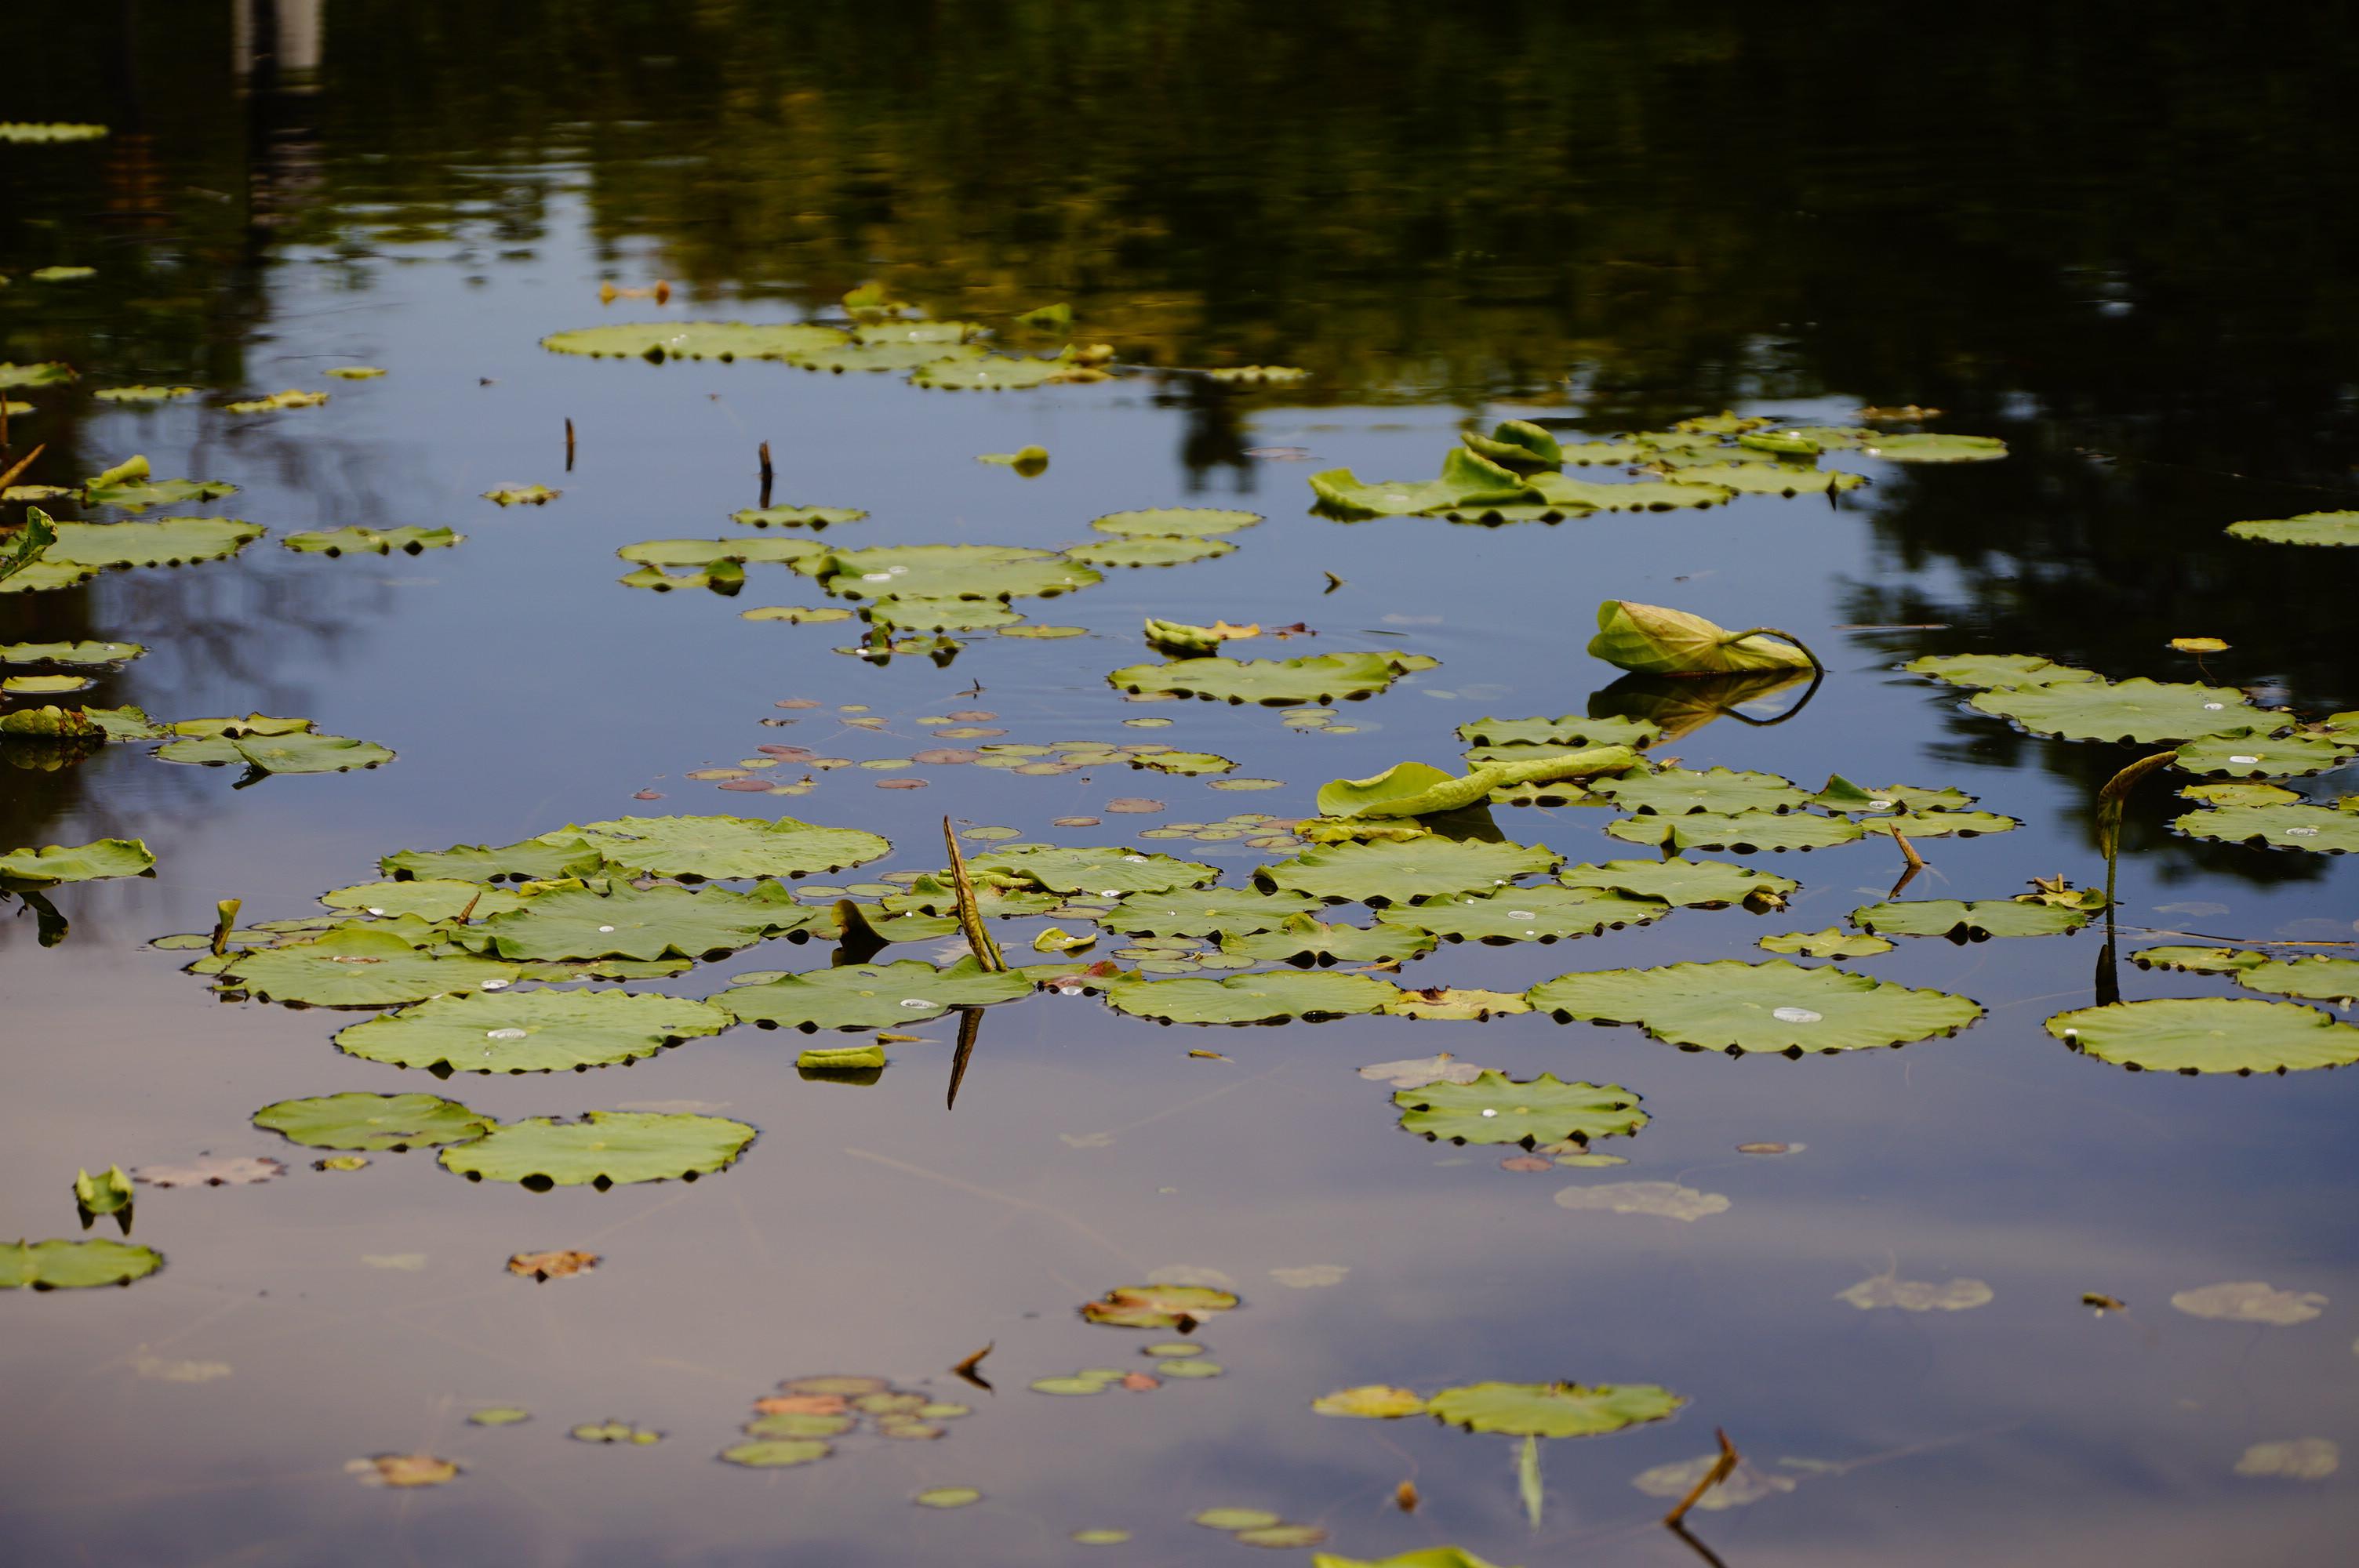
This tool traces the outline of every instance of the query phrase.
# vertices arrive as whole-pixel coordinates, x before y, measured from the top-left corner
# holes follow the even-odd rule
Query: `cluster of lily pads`
[[[742,1429],[745,1440],[723,1450],[719,1457],[731,1465],[764,1469],[796,1466],[828,1458],[836,1452],[833,1441],[856,1433],[864,1418],[875,1434],[889,1440],[923,1441],[942,1438],[947,1429],[940,1423],[973,1413],[965,1404],[937,1400],[922,1391],[896,1389],[886,1379],[863,1375],[830,1374],[787,1379],[775,1393],[755,1400],[753,1416]]]
[[[238,764],[245,771],[241,785],[274,773],[314,773],[373,768],[395,759],[394,752],[370,741],[317,732],[309,719],[261,715],[157,721],[137,708],[65,707],[46,704],[0,714],[0,758],[12,765],[48,768],[108,743],[159,743],[152,754],[164,762],[207,765]]]

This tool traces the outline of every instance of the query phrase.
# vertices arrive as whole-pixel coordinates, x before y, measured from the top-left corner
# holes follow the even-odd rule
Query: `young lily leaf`
[[[1262,893],[1242,890],[1178,888],[1152,892],[1132,892],[1097,920],[1110,931],[1169,935],[1200,936],[1240,935],[1267,931],[1323,907],[1320,901],[1294,892]]]
[[[1873,439],[1864,440],[1858,449],[1870,456],[1900,462],[1961,462],[1992,460],[2007,456],[2007,447],[1998,438],[1949,434],[1923,433],[1886,435],[1879,432]]]
[[[891,1028],[940,1017],[953,1008],[980,1007],[1018,999],[1031,993],[1033,982],[1020,972],[984,970],[970,957],[945,969],[908,958],[882,965],[845,965],[793,975],[767,983],[740,987],[716,1000],[737,1021],[806,1030]]]
[[[817,925],[822,913],[795,902],[792,893],[780,884],[768,881],[748,894],[720,888],[699,890],[663,885],[639,889],[626,883],[552,890],[522,901],[516,908],[480,919],[468,945],[498,957],[516,960],[706,958],[734,951],[762,940]]]
[[[597,357],[644,357],[658,362],[667,358],[706,359],[787,359],[846,343],[849,335],[832,327],[801,323],[753,325],[732,322],[687,322],[609,325],[560,332],[541,340],[541,347],[555,352]]]
[[[1536,718],[1515,719],[1483,719],[1457,726],[1458,737],[1471,745],[1493,747],[1545,744],[1577,748],[1608,746],[1646,747],[1663,735],[1659,727],[1647,720],[1615,717],[1598,718],[1567,715],[1554,719]]]
[[[1516,1384],[1488,1382],[1440,1390],[1427,1400],[1430,1412],[1445,1422],[1475,1432],[1548,1438],[1563,1438],[1605,1434],[1673,1415],[1687,1399],[1653,1385]]]
[[[1527,941],[1548,942],[1594,935],[1610,928],[1647,924],[1669,913],[1669,905],[1658,900],[1636,898],[1610,890],[1539,886],[1509,888],[1478,894],[1440,895],[1411,904],[1393,904],[1377,912],[1378,925],[1412,927],[1451,941],[1471,940],[1496,944]]]
[[[1968,700],[1971,708],[2015,721],[2032,732],[2079,740],[2147,742],[2183,741],[2205,736],[2265,730],[2280,722],[2279,716],[2252,706],[2239,690],[2197,684],[2159,682],[2136,677],[2120,682],[2101,680],[2065,682],[1984,691]]]
[[[1961,996],[1912,989],[1831,968],[1806,968],[1780,959],[1754,964],[1731,960],[1567,975],[1538,985],[1527,994],[1535,1007],[1561,1018],[1637,1024],[1656,1038],[1684,1047],[1795,1054],[1890,1046],[1958,1031],[1982,1016],[1981,1005]]]
[[[1411,514],[1465,505],[1537,503],[1540,499],[1516,472],[1462,447],[1448,453],[1438,479],[1425,481],[1361,481],[1349,470],[1332,470],[1311,475],[1308,481],[1325,514],[1348,519]]]
[[[1292,1019],[1311,1020],[1375,1012],[1399,994],[1395,987],[1360,976],[1313,971],[1236,975],[1222,980],[1193,979],[1154,980],[1117,978],[1106,983],[1105,998],[1118,1011],[1164,1022],[1211,1024],[1278,1023]]]
[[[1241,530],[1263,521],[1262,514],[1246,511],[1203,508],[1168,508],[1108,514],[1092,521],[1091,527],[1098,531],[1125,537],[1162,537],[1205,538]]]
[[[1429,835],[1412,840],[1340,844],[1309,849],[1296,858],[1259,869],[1255,880],[1266,887],[1300,892],[1332,901],[1399,904],[1435,895],[1493,890],[1525,875],[1556,870],[1561,859],[1545,848]]]
[[[1605,780],[1592,786],[1592,792],[1625,810],[1644,814],[1677,815],[1706,812],[1726,814],[1757,810],[1785,813],[1809,804],[1810,796],[1780,775],[1716,767],[1705,772],[1674,768]]]
[[[755,1138],[756,1130],[743,1122],[701,1114],[591,1111],[580,1123],[537,1118],[499,1125],[480,1141],[443,1150],[438,1160],[446,1168],[477,1180],[513,1182],[539,1190],[557,1185],[610,1185],[697,1176],[727,1168]]]
[[[334,530],[293,534],[281,541],[285,547],[300,552],[325,554],[332,557],[345,554],[375,553],[384,557],[397,550],[414,556],[429,548],[451,547],[466,538],[448,527],[429,528],[406,526],[379,530],[353,525]]]
[[[44,887],[66,883],[146,874],[153,871],[157,861],[142,839],[106,838],[80,846],[50,846],[23,848],[0,855],[0,886]]]
[[[817,549],[796,561],[797,569],[819,579],[825,590],[847,598],[1008,599],[1015,597],[1050,597],[1103,581],[1098,572],[1051,551],[989,545],[929,545],[891,546],[853,551]]]
[[[589,845],[611,865],[662,877],[721,880],[794,877],[844,869],[886,854],[892,847],[886,838],[861,830],[822,827],[786,816],[771,821],[746,817],[677,816],[619,818],[556,829],[533,841],[563,849],[577,841]]]
[[[1333,780],[1321,789],[1316,803],[1321,813],[1332,816],[1405,817],[1444,814],[1481,803],[1495,791],[1625,773],[1641,765],[1636,752],[1625,746],[1605,746],[1558,752],[1551,747],[1531,760],[1485,763],[1464,776],[1452,776],[1419,762],[1404,762],[1371,778]]]
[[[2337,1022],[2324,1011],[2293,1003],[2239,999],[2207,998],[2155,1000],[2114,1003],[2064,1012],[2047,1020],[2048,1032],[2092,1057],[2133,1068],[2183,1073],[2279,1073],[2346,1065],[2359,1061],[2359,1027]]]
[[[337,1095],[278,1101],[254,1113],[253,1123],[307,1148],[394,1152],[473,1141],[491,1130],[493,1119],[453,1100],[425,1094],[384,1095],[347,1091]]]
[[[1564,451],[1554,434],[1543,427],[1525,420],[1510,420],[1500,423],[1488,438],[1471,431],[1461,432],[1461,442],[1469,449],[1487,460],[1519,473],[1560,468],[1564,460]]]
[[[1669,609],[1622,600],[1602,602],[1598,613],[1599,632],[1587,647],[1590,654],[1624,669],[1645,674],[1673,675],[1730,674],[1810,667],[1811,660],[1796,645],[1752,633],[1734,633],[1701,617]]]
[[[2235,522],[2226,526],[2225,533],[2233,537],[2301,546],[2359,546],[2359,512],[2310,513],[2285,519]]]
[[[1968,902],[1941,899],[1878,903],[1854,910],[1848,918],[1863,931],[1891,935],[1947,936],[1959,941],[2000,937],[2042,936],[2070,933],[2086,925],[2094,911],[2036,902],[1996,900]]]
[[[2332,741],[2296,734],[2277,738],[2250,733],[2208,736],[2187,742],[2177,749],[2177,766],[2187,772],[2246,779],[2273,778],[2317,773],[2336,767],[2353,756],[2353,749]]]
[[[1864,828],[1851,819],[1799,811],[1782,814],[1767,811],[1745,811],[1734,814],[1697,812],[1680,816],[1654,816],[1625,818],[1606,826],[1607,835],[1628,842],[1664,845],[1673,849],[1724,849],[1741,852],[1807,850],[1854,841],[1864,836]]]
[[[1783,906],[1784,897],[1801,885],[1791,879],[1721,861],[1673,860],[1658,861],[1623,860],[1568,867],[1559,878],[1567,887],[1612,889],[1636,898],[1659,900],[1679,907],[1717,908],[1738,903],[1757,911]]]
[[[223,986],[249,991],[260,1000],[330,1007],[386,1007],[481,988],[489,983],[503,988],[519,977],[517,966],[472,956],[435,957],[419,951],[398,935],[357,925],[340,927],[318,937],[280,946],[229,955],[220,975]]]
[[[103,1238],[87,1239],[0,1242],[0,1289],[30,1288],[40,1291],[126,1284],[154,1272],[163,1262],[162,1255],[147,1247]]]
[[[374,768],[395,759],[397,753],[378,744],[349,737],[299,732],[282,735],[234,737],[223,735],[181,739],[159,748],[155,754],[161,761],[194,764],[241,764],[268,773],[313,773]]]
[[[970,871],[982,878],[1012,877],[1060,894],[1088,893],[1114,899],[1130,893],[1157,893],[1210,884],[1219,874],[1215,867],[1160,854],[1144,854],[1117,848],[1064,848],[1035,845],[992,851],[969,861]]]
[[[648,1056],[681,1040],[717,1033],[732,1022],[728,1014],[704,1002],[647,993],[544,989],[445,996],[346,1028],[336,1035],[336,1045],[349,1054],[397,1066],[447,1072],[516,1073],[560,1071],[607,1065]]]
[[[1532,1145],[1636,1133],[1650,1119],[1638,1108],[1640,1097],[1620,1086],[1562,1082],[1548,1073],[1527,1082],[1513,1080],[1498,1071],[1484,1071],[1469,1083],[1439,1082],[1397,1092],[1393,1102],[1402,1108],[1402,1130],[1454,1143]]]
[[[1816,933],[1783,933],[1763,937],[1756,943],[1763,950],[1782,955],[1788,954],[1837,959],[1879,955],[1893,950],[1893,944],[1877,936],[1846,933],[1832,925]]]
[[[2359,851],[2359,815],[2321,806],[2275,804],[2225,806],[2190,813],[2174,819],[2172,827],[2192,837],[2332,854]]]
[[[1136,665],[1114,671],[1107,676],[1112,685],[1131,693],[1165,692],[1240,704],[1249,702],[1277,706],[1363,697],[1384,691],[1400,675],[1434,667],[1440,661],[1419,654],[1354,653],[1314,655],[1281,660],[1239,660],[1223,657],[1188,658],[1158,665]]]
[[[1437,940],[1429,931],[1380,925],[1374,929],[1347,925],[1329,924],[1303,915],[1290,918],[1273,929],[1256,934],[1223,937],[1222,952],[1254,962],[1285,962],[1302,966],[1343,963],[1397,963],[1431,951]]]

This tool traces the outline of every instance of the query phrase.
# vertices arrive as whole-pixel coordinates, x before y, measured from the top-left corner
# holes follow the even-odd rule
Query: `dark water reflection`
[[[495,841],[636,809],[785,811],[890,836],[889,869],[930,867],[940,816],[1103,843],[1160,818],[1051,832],[1050,820],[1151,793],[1181,819],[1305,812],[1321,781],[1453,755],[1459,721],[1626,703],[1582,646],[1593,601],[1625,595],[1800,631],[1833,667],[1807,707],[1773,727],[1715,719],[1678,741],[1689,762],[1962,786],[2024,829],[1926,847],[1938,895],[2003,897],[2037,874],[2095,881],[2093,791],[2138,751],[2033,739],[1890,668],[1919,652],[2028,649],[2124,676],[2194,678],[2172,636],[2223,637],[2209,673],[2314,714],[2359,706],[2349,559],[2223,540],[2225,521],[2345,505],[2354,485],[2352,37],[2331,12],[2283,18],[2248,57],[2192,6],[1805,22],[1733,5],[1457,15],[1413,5],[385,3],[118,4],[14,16],[9,119],[105,119],[106,142],[0,153],[0,359],[83,368],[11,431],[73,476],[127,456],[245,488],[206,510],[295,529],[452,524],[457,551],[332,562],[279,551],[0,600],[0,640],[122,636],[153,645],[96,692],[165,715],[299,713],[400,752],[388,769],[255,785],[117,748],[65,769],[0,771],[0,845],[145,836],[160,874],[59,892],[72,935],[44,950],[30,914],[0,920],[0,1235],[64,1235],[74,1169],[272,1151],[251,1113],[290,1096],[434,1086],[334,1052],[341,1013],[216,1003],[148,938],[205,927],[219,897],[292,916],[396,848]],[[948,1019],[867,1088],[802,1081],[790,1036],[743,1030],[578,1078],[456,1079],[448,1091],[503,1119],[641,1104],[723,1106],[763,1132],[738,1167],[701,1183],[542,1195],[459,1182],[419,1152],[248,1188],[147,1193],[135,1230],[171,1261],[135,1290],[2,1298],[1,1557],[120,1563],[1209,1563],[1244,1550],[1184,1521],[1219,1503],[1321,1523],[1352,1558],[1456,1541],[1497,1563],[1694,1562],[1631,1477],[1708,1452],[1715,1425],[1794,1491],[1695,1520],[1729,1563],[2318,1561],[2357,1524],[2348,1483],[2238,1477],[2249,1444],[2310,1436],[2354,1444],[2349,1073],[2224,1082],[2127,1074],[2058,1048],[2041,1021],[2103,994],[2096,930],[2042,942],[1907,942],[1872,972],[1979,999],[1990,1015],[1952,1040],[1800,1063],[1681,1054],[1629,1031],[1535,1020],[1169,1030],[1063,997],[990,1010],[951,1112]],[[1270,516],[1227,558],[1109,579],[1032,613],[1092,633],[1053,643],[976,638],[948,665],[838,657],[842,628],[745,622],[739,609],[817,598],[761,568],[737,600],[615,588],[617,546],[712,531],[754,496],[756,440],[779,453],[781,500],[867,507],[857,542],[1070,544],[1103,511],[1234,499]],[[1499,529],[1309,517],[1306,471],[1423,475],[1465,423],[1530,412],[1603,432],[1734,404],[1823,419],[1911,401],[2012,445],[2005,463],[1895,470],[1847,497]],[[668,277],[674,316],[799,317],[873,276],[945,315],[1002,316],[1060,297],[1136,364],[1303,364],[1302,388],[1236,395],[1183,377],[974,398],[758,364],[582,362],[538,351],[547,331],[655,313],[595,293]],[[1103,687],[1146,615],[1316,625],[1315,650],[1399,646],[1442,659],[1318,736],[1255,708],[1121,706]],[[1404,1134],[1360,1064],[1430,1052],[1632,1087],[1653,1115],[1617,1171],[1524,1174]],[[778,739],[882,760],[927,743],[916,718],[975,704],[1022,741],[1105,736],[1141,712],[1284,787],[1249,795],[1139,773],[1028,778],[944,768],[908,793],[849,768],[782,802],[683,779]],[[2158,930],[2351,939],[2349,862],[2172,838],[2159,783],[2134,801],[2122,874],[2122,946]],[[1507,1439],[1311,1416],[1328,1389],[1495,1379],[1662,1381],[1695,1401],[1676,1422],[1546,1449],[1547,1513],[1526,1523]],[[1834,925],[1898,871],[1887,849],[1756,857],[1805,884],[1785,916],[1705,912],[1548,948],[1447,947],[1405,979],[1515,989],[1564,970],[1756,955],[1759,935]],[[867,1370],[962,1398],[945,1368],[986,1340],[996,1392],[940,1444],[862,1443],[820,1467],[765,1476],[713,1464],[752,1400],[788,1375]],[[1025,1383],[1134,1354],[1070,1309],[1112,1284],[1170,1265],[1229,1273],[1249,1306],[1205,1335],[1228,1375],[1139,1394],[1048,1400]],[[2172,1292],[2230,1279],[2324,1293],[2316,1322],[2241,1328],[2173,1312]],[[1675,1181],[1731,1201],[1695,1223],[1558,1208],[1556,1190],[1601,1179]],[[1972,1312],[1861,1312],[1832,1297],[1881,1271],[1992,1286]],[[345,1461],[416,1448],[462,1461],[459,1485],[409,1495],[363,1489]],[[1636,852],[1570,809],[1497,814],[1507,836],[1593,860]],[[536,1288],[499,1271],[510,1251],[573,1246],[606,1255],[594,1276]],[[241,420],[219,404],[288,385],[329,385],[328,407]],[[87,396],[128,381],[197,384],[204,396],[139,414]],[[564,1431],[611,1416],[669,1433],[654,1449],[588,1448]],[[2224,983],[2121,968],[2124,996],[2229,994]],[[689,977],[819,964],[827,949],[773,944]],[[500,511],[479,493],[510,479],[566,488],[550,508]],[[1031,482],[970,460],[1038,441],[1054,466]],[[1162,843],[1245,877],[1262,857],[1234,843]],[[905,1499],[954,1483],[988,1500],[944,1514]],[[864,704],[886,731],[776,705]],[[490,1432],[466,1412],[513,1401],[536,1421]],[[1295,1289],[1271,1273],[1325,1263],[1342,1283]],[[1137,1532],[1111,1552],[1067,1540],[1091,1525]]]

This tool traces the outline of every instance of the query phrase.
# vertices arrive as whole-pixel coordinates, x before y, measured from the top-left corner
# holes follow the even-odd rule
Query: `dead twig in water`
[[[1664,1517],[1665,1527],[1680,1532],[1681,1522],[1688,1512],[1707,1491],[1725,1479],[1740,1463],[1741,1456],[1727,1438],[1723,1430],[1715,1428],[1721,1452],[1707,1473]]]
[[[1903,872],[1887,894],[1887,898],[1896,898],[1917,875],[1927,869],[1926,863],[1898,827],[1895,825],[1888,827],[1889,833],[1904,855],[1907,864]]]
[[[995,1346],[995,1340],[971,1354],[954,1365],[951,1369],[955,1376],[988,1392],[994,1391],[993,1385],[982,1377],[977,1369],[983,1359],[991,1354]]]
[[[759,444],[758,451],[759,460],[760,486],[759,506],[766,510],[770,506],[774,474],[769,443],[766,440]]]
[[[1004,957],[984,926],[950,816],[946,815],[941,823],[953,883],[959,920],[979,966],[988,972],[1005,971]]]
[[[576,447],[576,439],[573,421],[569,416],[564,420],[565,437],[565,470],[570,473],[574,468]]]
[[[46,442],[37,446],[21,460],[4,473],[0,473],[0,490],[13,484],[46,450]],[[0,448],[5,447],[5,421],[0,419]],[[0,402],[5,402],[5,398],[0,398]]]

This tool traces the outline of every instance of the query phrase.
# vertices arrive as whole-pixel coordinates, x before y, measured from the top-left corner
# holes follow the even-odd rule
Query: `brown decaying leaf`
[[[1780,1155],[1790,1152],[1792,1146],[1784,1142],[1765,1142],[1742,1143],[1736,1146],[1737,1152],[1751,1155]]]
[[[268,1157],[221,1157],[206,1153],[183,1165],[153,1165],[134,1168],[134,1180],[161,1189],[203,1184],[212,1186],[258,1184],[284,1174],[288,1168],[283,1162]]]
[[[1549,1172],[1556,1169],[1554,1160],[1530,1155],[1515,1155],[1499,1161],[1499,1168],[1511,1172],[1527,1173]]]
[[[1403,1512],[1413,1512],[1419,1505],[1419,1494],[1413,1481],[1405,1479],[1397,1487],[1395,1498],[1396,1506]]]
[[[600,1260],[598,1254],[577,1250],[549,1250],[514,1254],[507,1261],[506,1268],[512,1273],[543,1281],[579,1275],[595,1267]]]
[[[2090,1292],[2082,1294],[2081,1298],[2082,1304],[2101,1311],[2127,1311],[2126,1303],[2113,1296],[2100,1292]]]
[[[1168,809],[1166,803],[1143,797],[1118,797],[1106,803],[1103,810],[1114,814],[1148,814],[1158,813]]]
[[[909,778],[893,778],[875,782],[874,787],[884,790],[912,790],[929,787],[926,780]]]
[[[665,797],[662,792],[658,792],[652,790],[643,790],[634,793],[632,799],[646,801],[660,800]]]
[[[1191,1058],[1223,1061],[1227,1061],[1232,1059],[1220,1053],[1204,1049],[1191,1048],[1187,1054]]]
[[[453,1479],[461,1471],[455,1463],[425,1454],[372,1455],[377,1479],[385,1486],[406,1487],[440,1485]]]
[[[779,700],[773,705],[777,708],[787,709],[815,709],[824,705],[815,700],[799,698]]]
[[[1067,816],[1053,819],[1051,826],[1065,827],[1093,827],[1101,825],[1101,818],[1093,816]]]
[[[960,1377],[972,1379],[982,1361],[990,1355],[995,1346],[995,1340],[971,1354],[954,1365],[951,1370]]]
[[[948,765],[972,763],[979,761],[984,753],[971,749],[947,748],[934,748],[912,752],[911,761],[927,765]]]
[[[1129,1391],[1149,1391],[1161,1388],[1161,1380],[1151,1375],[1139,1372],[1131,1372],[1121,1379],[1121,1387]]]
[[[832,1394],[807,1394],[803,1395],[775,1395],[757,1400],[752,1408],[760,1415],[796,1414],[826,1416],[843,1414],[849,1407],[844,1396]]]

